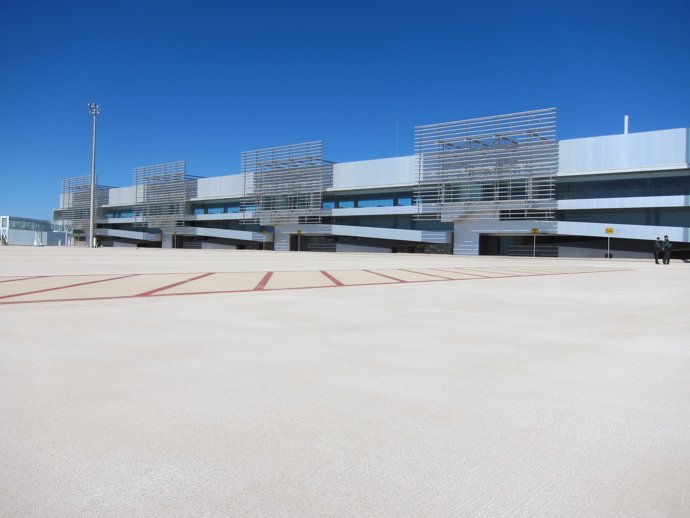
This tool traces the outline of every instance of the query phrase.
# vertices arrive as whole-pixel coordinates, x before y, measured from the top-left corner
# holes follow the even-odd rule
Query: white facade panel
[[[663,170],[688,167],[688,128],[604,136],[560,141],[559,150],[559,176],[590,174],[636,170]]]
[[[333,173],[333,189],[346,189],[373,188],[385,186],[396,186],[402,184],[414,184],[417,180],[415,156],[404,156],[391,158],[334,164]]]
[[[267,240],[266,236],[257,232],[237,230],[197,227],[176,227],[175,232],[176,234],[188,236],[200,236],[251,241],[263,242]]]
[[[235,174],[224,176],[198,179],[197,188],[197,199],[210,198],[225,198],[240,197],[243,195],[245,187],[245,179],[243,174]],[[248,188],[252,185],[249,177],[246,185]]]
[[[690,207],[690,196],[684,195],[676,195],[674,196],[625,197],[611,198],[579,199],[567,200],[558,200],[558,210],[600,209],[618,209],[641,208],[682,207]]]
[[[439,231],[425,231],[376,227],[353,226],[347,225],[332,225],[332,235],[359,237],[381,239],[418,242],[423,242],[444,243],[449,242],[449,236],[447,232]]]
[[[134,205],[136,202],[136,186],[128,186],[130,187],[114,188],[110,188],[109,191],[108,201],[108,205]]]
[[[304,236],[311,235],[327,235],[357,237],[403,241],[438,243],[446,243],[450,242],[450,236],[449,232],[439,231],[426,231],[403,229],[396,229],[380,227],[370,227],[362,226],[340,225],[306,224],[304,225],[282,225],[276,227],[276,242],[284,241],[285,237],[291,234],[295,234],[299,229]]]
[[[98,228],[96,231],[96,235],[100,237],[113,237],[126,238],[141,241],[161,241],[161,234],[151,233],[141,231],[137,231],[121,229],[103,228]]]
[[[142,223],[144,218],[138,217],[124,217],[116,218],[105,218],[98,220],[98,224],[104,222],[110,224],[121,224]]]
[[[11,245],[30,246],[47,244],[47,232],[37,232],[30,230],[14,229],[10,228],[7,243]]]
[[[647,225],[632,225],[613,223],[567,222],[559,221],[557,225],[559,235],[567,235],[601,237],[633,239],[653,241],[658,236],[668,235],[671,242],[686,242],[690,241],[690,228],[657,226]],[[606,234],[606,228],[613,228],[613,234]]]

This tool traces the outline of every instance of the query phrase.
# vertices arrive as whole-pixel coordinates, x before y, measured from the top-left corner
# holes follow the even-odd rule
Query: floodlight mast
[[[95,103],[90,103],[88,105],[92,119],[92,147],[91,170],[90,197],[90,211],[89,230],[88,235],[89,241],[88,248],[95,247],[95,160],[96,138],[96,118],[100,111],[99,106]]]

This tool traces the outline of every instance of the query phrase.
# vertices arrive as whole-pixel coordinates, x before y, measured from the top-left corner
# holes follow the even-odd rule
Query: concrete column
[[[290,251],[290,234],[293,227],[291,226],[275,226],[274,243],[274,251]]]
[[[172,248],[173,244],[173,237],[174,227],[167,228],[161,228],[161,248]]]
[[[479,240],[480,236],[479,232],[474,231],[464,226],[463,222],[454,222],[454,236],[453,255],[479,255]]]

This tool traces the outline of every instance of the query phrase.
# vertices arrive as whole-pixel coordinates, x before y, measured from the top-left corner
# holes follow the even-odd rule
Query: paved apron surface
[[[160,296],[172,296],[251,292],[363,286],[367,285],[478,280],[512,277],[597,273],[615,271],[621,269],[594,267],[552,267],[516,266],[512,267],[461,267],[398,269],[363,269],[339,270],[283,271],[220,272],[100,275],[54,275],[19,277],[0,277],[0,304],[63,302]]]

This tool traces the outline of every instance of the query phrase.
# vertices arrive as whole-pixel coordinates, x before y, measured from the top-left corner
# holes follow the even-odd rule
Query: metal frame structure
[[[61,184],[60,207],[58,214],[61,219],[61,224],[65,225],[74,230],[84,231],[86,239],[89,239],[89,230],[91,222],[92,207],[91,200],[91,177],[87,175],[62,179]],[[94,200],[94,213],[98,207],[107,204],[109,192],[109,187],[96,184],[94,188],[95,193]]]
[[[418,183],[414,195],[418,210],[414,219],[450,221],[462,219],[553,219],[556,207],[555,192],[555,178],[558,167],[558,144],[556,138],[556,108],[538,110],[437,124],[418,126],[415,130],[415,148],[417,159]]]
[[[9,216],[0,216],[0,244],[7,244],[9,237]]]
[[[44,246],[42,234],[50,232],[53,228],[53,224],[49,221],[18,217],[0,216],[0,240],[5,244],[14,244],[9,242],[9,230],[30,231],[34,231],[34,246]]]
[[[245,194],[241,206],[243,213],[249,215],[245,222],[258,222],[264,225],[303,223],[320,223],[324,212],[322,205],[324,191],[333,185],[333,163],[323,158],[323,141],[308,142],[242,152],[241,157],[242,172],[245,176]]]
[[[136,193],[135,214],[139,223],[145,226],[174,226],[184,221],[187,201],[196,194],[196,176],[186,175],[186,161],[178,161],[135,168],[133,173]]]
[[[242,216],[242,223],[247,224],[259,224],[259,211],[258,198],[254,192],[254,173],[242,173],[243,185],[242,195],[240,199],[240,212]],[[243,168],[244,166],[244,160],[242,160]],[[241,154],[244,155],[245,151]]]

